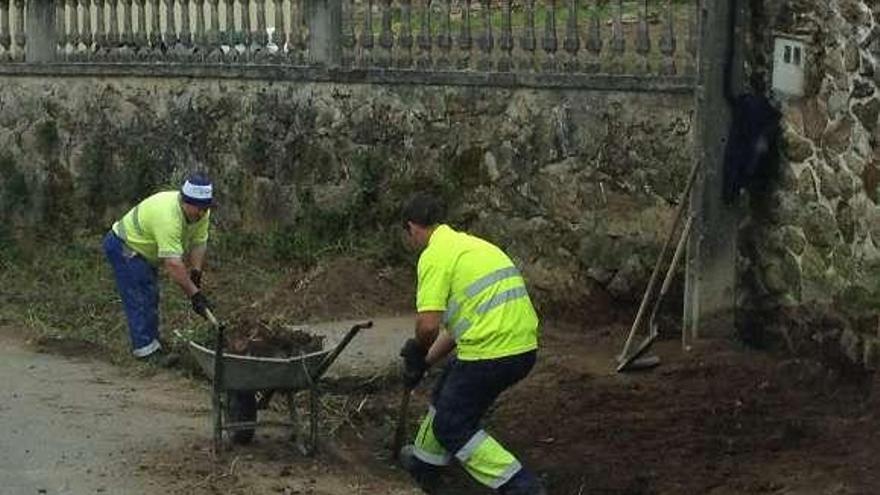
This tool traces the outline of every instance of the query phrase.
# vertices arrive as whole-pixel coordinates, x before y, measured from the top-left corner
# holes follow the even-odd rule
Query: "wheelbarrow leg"
[[[310,399],[310,427],[309,442],[308,455],[313,457],[316,452],[318,447],[318,431],[319,409],[319,392],[317,382],[312,382],[309,393]]]
[[[295,395],[295,391],[289,391],[285,393],[285,397],[288,409],[288,414],[291,427],[290,441],[298,445],[301,451],[302,449],[298,420],[298,416],[296,410]]]
[[[223,392],[224,374],[223,357],[224,335],[224,327],[217,322],[209,312],[210,319],[214,325],[216,330],[214,365],[213,390],[213,397],[212,401],[214,418],[213,450],[215,457],[221,455],[222,443],[223,417]]]

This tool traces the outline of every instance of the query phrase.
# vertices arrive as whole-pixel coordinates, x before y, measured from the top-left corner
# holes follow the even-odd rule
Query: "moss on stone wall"
[[[310,261],[330,251],[358,251],[389,260],[402,260],[398,211],[401,204],[415,190],[432,190],[449,204],[450,223],[499,243],[521,264],[548,299],[563,305],[580,305],[595,287],[613,283],[615,296],[632,300],[646,274],[650,256],[662,237],[690,165],[690,97],[480,88],[357,86],[222,81],[158,80],[18,79],[0,86],[0,95],[16,95],[17,104],[0,108],[0,143],[8,143],[9,172],[3,176],[3,216],[27,203],[14,199],[24,195],[37,207],[26,222],[102,231],[136,202],[159,189],[176,187],[188,171],[205,170],[214,177],[221,206],[214,217],[230,237],[262,234],[260,242],[278,258]],[[581,247],[588,235],[599,245],[628,247],[604,250],[600,260]],[[605,218],[605,230],[595,231],[595,218]]]

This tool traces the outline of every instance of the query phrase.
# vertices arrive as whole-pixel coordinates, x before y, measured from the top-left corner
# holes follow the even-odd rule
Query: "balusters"
[[[623,4],[622,0],[618,0],[617,7],[612,24],[612,31],[611,48],[612,60],[610,66],[611,72],[622,72],[624,64],[623,58],[626,51],[626,42],[623,31]]]
[[[148,44],[148,40],[146,30],[146,0],[134,0],[133,5],[133,10],[136,17],[134,21],[134,32],[133,37],[136,51],[140,58],[145,58],[149,55]]]
[[[341,22],[342,68],[373,67],[428,70],[552,72],[678,75],[695,73],[699,14],[698,1],[656,0],[652,6],[645,0],[412,0],[341,0]],[[309,0],[92,0],[58,0],[55,7],[58,60],[126,60],[137,59],[210,62],[237,61],[303,64],[307,59],[308,26],[305,17]],[[24,10],[27,0],[0,0],[0,58],[21,58],[25,50]],[[276,13],[269,20],[267,9]]]
[[[105,0],[94,0],[94,4],[96,13],[96,17],[94,41],[95,46],[94,55],[96,57],[102,57],[106,54],[105,51],[107,43],[106,34],[106,23],[104,7]]]
[[[56,49],[59,59],[66,58],[66,47],[67,39],[65,2],[60,0],[55,3],[56,10],[55,15]],[[4,29],[4,7],[2,2],[0,2],[0,48],[6,49],[2,44],[2,40]],[[4,53],[0,52],[0,60],[2,60]]]
[[[83,32],[82,41],[85,48],[85,52],[84,55],[86,60],[90,59],[94,49],[94,37],[91,22],[91,8],[92,0],[82,0],[81,4],[83,17]]]
[[[502,52],[498,62],[498,70],[501,72],[509,72],[512,68],[512,51],[514,46],[514,42],[512,30],[512,0],[502,0],[502,32],[499,42],[499,46]]]
[[[359,62],[362,67],[367,67],[371,65],[372,61],[372,51],[374,47],[374,39],[372,18],[373,10],[373,0],[367,0],[364,5],[365,9],[364,16],[363,27],[360,38],[360,47]]]
[[[268,40],[266,29],[267,24],[266,17],[265,0],[255,0],[256,4],[255,14],[256,18],[256,26],[254,31],[251,36],[253,47],[253,51],[257,59],[264,60],[266,56]]]
[[[640,11],[638,22],[636,45],[636,50],[640,59],[640,70],[644,73],[651,73],[649,57],[651,49],[650,32],[648,22],[648,1],[644,0],[644,7]]]
[[[124,12],[121,37],[122,44],[128,48],[124,51],[130,54],[135,42],[134,35],[135,27],[134,0],[123,0]]]
[[[535,23],[535,0],[525,0],[525,25],[521,42],[521,47],[524,52],[524,57],[521,63],[521,68],[527,70],[532,70],[535,68],[534,61],[536,46]]]
[[[483,31],[478,40],[478,45],[481,52],[481,56],[478,66],[479,69],[485,71],[491,70],[493,66],[493,62],[492,58],[494,46],[494,40],[491,21],[492,15],[491,0],[481,0],[481,7],[483,23]]]
[[[546,4],[544,34],[542,38],[542,47],[547,56],[543,65],[543,70],[547,72],[555,72],[557,67],[556,60],[556,53],[558,46],[556,28],[556,0],[545,0]]]
[[[2,47],[2,60],[10,59],[11,39],[11,30],[9,5],[9,0],[0,0],[0,47]]]
[[[160,56],[162,48],[162,35],[160,27],[160,7],[159,0],[150,0],[150,8],[148,41],[152,58],[156,59]]]
[[[688,15],[689,19],[688,26],[687,53],[688,54],[685,71],[687,75],[692,75],[696,74],[698,32],[699,27],[697,18],[700,7],[700,0],[692,0]]]
[[[14,38],[15,50],[13,56],[16,60],[23,61],[26,41],[26,36],[24,26],[24,0],[14,0],[14,4],[15,22],[14,20],[15,32]]]
[[[273,0],[274,12],[274,28],[270,42],[274,46],[276,50],[272,57],[280,58],[283,53],[284,47],[284,42],[286,39],[286,32],[285,25],[283,21],[283,4],[282,0]]]
[[[590,55],[585,69],[589,72],[599,72],[601,65],[600,59],[602,52],[603,44],[600,15],[598,6],[594,5],[590,19],[590,26],[587,37],[586,44],[586,49]]]
[[[422,4],[419,33],[417,37],[417,41],[419,49],[419,54],[417,62],[417,68],[424,69],[430,68],[432,63],[431,56],[432,45],[431,0],[422,0]]]
[[[448,68],[450,64],[450,52],[452,45],[451,20],[452,0],[445,0],[442,25],[441,30],[437,37],[437,45],[440,50],[440,55],[437,61],[437,68]]]
[[[579,7],[578,0],[569,0],[568,5],[568,16],[566,26],[566,35],[563,44],[563,48],[568,55],[568,59],[565,64],[565,67],[568,72],[576,72],[579,68],[578,59],[577,55],[580,47],[580,42],[578,26]]]
[[[390,67],[392,58],[393,36],[391,24],[391,17],[392,13],[391,0],[383,0],[382,3],[381,30],[379,38],[379,44],[382,49],[382,53],[376,63],[379,67]]]
[[[292,32],[295,42],[295,50],[290,54],[294,57],[295,63],[304,64],[307,59],[307,38],[305,13],[304,9],[305,5],[304,0],[291,0],[291,8],[294,8],[294,3],[296,6],[294,13],[294,21],[292,25]],[[372,6],[372,0],[370,0],[370,11]]]
[[[241,16],[241,29],[239,38],[239,42],[244,46],[243,55],[245,60],[250,60],[252,53],[252,42],[251,11],[251,0],[240,0]]]
[[[355,0],[343,0],[342,6],[343,10],[343,25],[342,40],[341,44],[343,49],[341,63],[343,67],[349,68],[354,66],[356,62],[357,39],[355,31]]]
[[[470,20],[471,0],[460,0],[462,3],[462,18],[461,27],[458,40],[459,52],[459,56],[456,65],[458,69],[465,69],[469,68],[470,62],[470,53],[472,46],[472,41]]]
[[[677,41],[675,33],[675,23],[674,8],[672,0],[669,0],[666,5],[665,26],[660,41],[660,51],[663,56],[660,69],[660,73],[664,75],[675,75],[677,71],[675,59]]]
[[[107,43],[106,55],[108,59],[114,59],[119,48],[121,40],[119,34],[119,21],[117,1],[115,0],[108,0],[108,10]]]
[[[91,33],[86,30],[90,27],[86,19],[88,13],[86,9],[86,0],[80,0],[74,3],[74,11],[76,14],[76,19],[77,34],[76,38],[77,42],[75,46],[75,60],[86,60],[90,42],[90,37]]]
[[[401,0],[401,29],[398,41],[400,54],[399,57],[398,66],[402,68],[408,68],[412,66],[413,59],[412,56],[413,38],[412,31],[412,0]]]
[[[204,0],[193,0],[195,7],[195,32],[193,36],[193,40],[195,47],[195,51],[199,58],[204,59],[206,51],[205,19],[204,14]]]
[[[179,44],[182,51],[181,55],[185,56],[188,55],[193,45],[193,39],[191,30],[190,15],[190,9],[189,0],[179,0],[180,8],[180,15]]]
[[[220,25],[220,13],[219,15],[220,4],[220,0],[209,0],[208,5],[208,15],[206,16],[205,39],[205,49],[207,53],[205,59],[208,63],[221,63],[223,55],[221,44]],[[278,10],[278,16],[281,16],[281,10]]]
[[[68,58],[71,60],[77,60],[80,41],[79,16],[79,0],[60,0],[68,5],[70,14],[69,19],[69,30],[70,52]],[[11,16],[9,19],[11,28]]]
[[[174,0],[160,0],[163,2],[166,15],[160,19],[161,26],[161,32],[164,37],[164,44],[163,48],[166,52],[177,44],[178,39],[177,38],[175,23],[175,19]]]
[[[237,47],[239,40],[239,33],[237,30],[235,20],[235,9],[234,0],[224,0],[224,29],[220,38],[222,43],[227,46],[227,50],[223,55],[223,59],[227,61],[234,61],[238,59],[239,53]]]

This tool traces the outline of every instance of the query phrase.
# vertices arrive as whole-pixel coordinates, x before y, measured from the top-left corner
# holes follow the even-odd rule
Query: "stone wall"
[[[749,55],[753,87],[769,86],[772,66],[772,32],[778,31],[807,38],[807,93],[804,98],[783,100],[783,160],[777,185],[750,198],[750,216],[741,237],[742,303],[746,309],[740,322],[745,335],[755,338],[779,337],[795,352],[814,350],[871,368],[877,367],[878,326],[877,315],[880,290],[880,149],[878,118],[880,111],[878,44],[880,6],[875,2],[856,0],[779,0],[752,2],[752,35]]]
[[[188,169],[207,169],[217,178],[221,205],[215,215],[221,231],[280,232],[294,240],[304,235],[384,235],[390,242],[399,239],[398,203],[415,189],[430,188],[443,194],[452,206],[452,223],[497,241],[518,259],[544,306],[574,311],[580,316],[595,318],[593,302],[635,299],[643,287],[691,164],[692,99],[689,95],[402,85],[369,85],[172,78],[4,77],[0,83],[0,208],[4,229],[24,238],[48,226],[73,235],[80,230],[101,231],[142,196],[162,187],[177,184]]]

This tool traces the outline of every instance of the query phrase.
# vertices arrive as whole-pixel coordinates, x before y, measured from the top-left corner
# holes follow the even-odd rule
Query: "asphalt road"
[[[144,468],[145,453],[161,448],[188,448],[193,438],[207,435],[208,425],[207,394],[171,375],[156,374],[151,377],[134,376],[110,365],[96,360],[75,359],[35,352],[5,329],[0,329],[0,495],[37,494],[139,494],[156,493],[158,481],[150,479]]]

